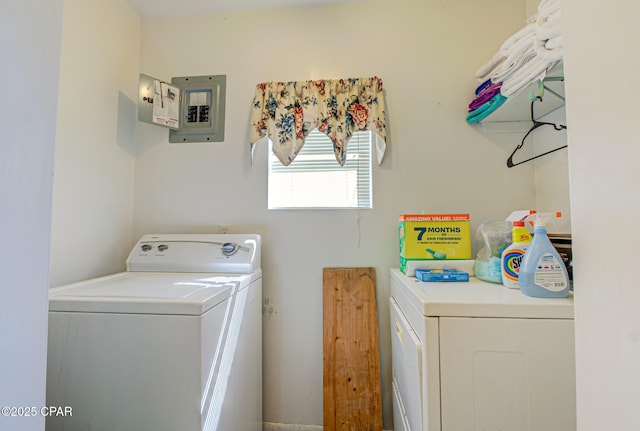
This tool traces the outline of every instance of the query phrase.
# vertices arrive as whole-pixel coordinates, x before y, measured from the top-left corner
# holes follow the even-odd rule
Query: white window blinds
[[[283,166],[270,148],[269,157],[268,209],[305,208],[372,208],[371,131],[356,131],[349,141],[346,159],[344,167],[337,163],[332,142],[326,135],[315,129],[307,136],[303,147],[293,162],[287,166]]]

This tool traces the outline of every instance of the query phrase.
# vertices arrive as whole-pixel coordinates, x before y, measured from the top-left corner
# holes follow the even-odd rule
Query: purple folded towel
[[[485,103],[499,93],[502,85],[502,81],[497,83],[493,83],[483,89],[477,96],[469,105],[468,113],[476,109]]]

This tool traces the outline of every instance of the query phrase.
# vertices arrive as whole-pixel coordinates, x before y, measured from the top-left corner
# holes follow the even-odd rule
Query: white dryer
[[[576,430],[574,329],[572,297],[547,299],[526,297],[520,291],[472,278],[467,282],[422,282],[392,268],[391,277],[390,318],[392,343],[392,374],[394,425],[395,431],[569,431]]]
[[[127,259],[127,271],[51,289],[49,301],[49,327],[46,405],[70,407],[72,415],[47,418],[46,431],[223,431],[257,431],[262,429],[262,300],[261,239],[259,235],[146,235],[137,243]]]

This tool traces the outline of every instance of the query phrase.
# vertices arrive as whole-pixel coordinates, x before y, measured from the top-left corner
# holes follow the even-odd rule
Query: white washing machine
[[[136,245],[127,259],[127,271],[51,289],[49,303],[49,327],[46,405],[70,407],[72,415],[47,417],[46,431],[262,431],[262,300],[261,239],[259,235],[204,235],[146,235]]]
[[[395,431],[570,431],[576,429],[573,297],[548,299],[527,297],[519,291],[473,278],[468,282],[423,282],[405,275],[398,269],[391,269],[390,317],[392,344],[392,382]]]

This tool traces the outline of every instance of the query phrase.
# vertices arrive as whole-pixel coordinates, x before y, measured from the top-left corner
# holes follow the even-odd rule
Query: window
[[[268,209],[307,208],[372,208],[371,131],[359,131],[354,133],[348,143],[347,150],[347,159],[343,167],[336,160],[332,143],[327,136],[315,129],[309,134],[301,151],[289,166],[283,166],[273,153],[270,142],[269,154]]]

